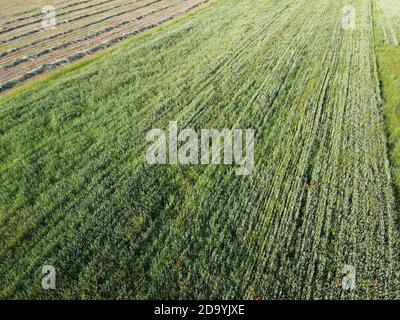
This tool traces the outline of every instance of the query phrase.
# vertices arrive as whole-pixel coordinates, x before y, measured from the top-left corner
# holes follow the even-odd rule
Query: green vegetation
[[[353,0],[360,28],[348,31],[341,27],[342,9],[349,1],[276,0],[262,1],[219,0],[204,10],[100,57],[90,63],[0,99],[0,298],[240,298],[253,299],[298,298],[371,299],[394,298],[398,296],[398,237],[395,226],[396,216],[374,48],[373,14],[370,0]],[[254,128],[256,133],[256,172],[250,176],[236,176],[233,166],[150,166],[145,163],[146,133],[153,128],[167,128],[169,121],[177,121],[181,128]],[[41,288],[41,266],[53,264],[57,271],[57,290],[47,292]],[[340,285],[343,265],[353,265],[357,273],[357,289],[345,292]]]
[[[400,106],[400,47],[394,47],[387,45],[377,49],[377,54],[380,72],[380,77],[382,85],[382,91],[384,99],[384,112],[387,122],[391,147],[391,162],[394,168],[393,173],[395,183],[400,187]]]
[[[400,48],[398,44],[398,39],[400,39],[400,4],[393,3],[388,0],[378,0],[374,3],[375,38],[375,43],[380,82],[381,82],[381,92],[383,99],[383,112],[386,122],[391,169],[392,183],[395,195],[397,214],[400,209],[400,111]],[[397,216],[396,223],[397,229],[396,233],[400,233],[399,222],[399,216]],[[391,37],[387,36],[391,33]],[[397,259],[400,259],[399,255]]]
[[[376,54],[378,59],[379,75],[381,83],[381,88],[383,99],[384,114],[386,120],[389,139],[393,180],[396,186],[400,189],[400,92],[400,47],[395,45],[398,42],[396,37],[387,37],[389,29],[395,36],[400,29],[400,5],[387,0],[377,0],[373,2],[374,7],[375,39]]]

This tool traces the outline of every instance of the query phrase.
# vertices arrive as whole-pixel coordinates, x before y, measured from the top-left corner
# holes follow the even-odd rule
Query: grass
[[[374,36],[370,29],[346,31],[340,27],[340,11],[348,2],[279,0],[253,1],[219,0],[208,8],[141,38],[12,93],[0,100],[0,298],[128,298],[259,299],[291,298],[318,299],[391,298],[397,295],[396,279],[398,267],[395,227],[394,197],[391,184],[384,123],[382,118],[373,54]],[[145,162],[146,134],[151,128],[167,128],[169,121],[177,121],[180,128],[254,128],[256,133],[256,164],[254,176],[239,177],[234,174],[235,166],[150,166]],[[57,271],[57,290],[49,292],[41,289],[41,267],[46,264],[54,265]],[[341,289],[342,267],[347,264],[355,266],[357,274],[357,289],[349,292]],[[363,27],[373,18],[369,1],[353,1]]]
[[[390,143],[392,147],[392,162],[395,168],[394,173],[394,177],[397,185],[400,186],[400,125],[399,127],[400,119],[400,94],[399,96],[400,88],[400,48],[387,45],[377,49],[377,55],[379,63],[380,73],[380,77],[382,85],[382,89],[384,98],[384,111],[388,126],[388,129],[390,133]]]

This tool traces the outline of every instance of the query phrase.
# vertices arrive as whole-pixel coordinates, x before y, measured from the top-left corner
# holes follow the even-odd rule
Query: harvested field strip
[[[57,27],[58,27],[78,21],[91,18],[102,14],[100,21],[104,21],[104,20],[134,11],[143,7],[151,5],[159,2],[163,0],[154,0],[150,2],[143,0],[144,4],[138,7],[138,1],[135,0],[108,7],[101,10],[94,10],[82,13],[64,20],[57,23]],[[10,35],[1,42],[8,43],[12,41],[19,40],[25,37],[30,36],[43,31],[41,25],[42,19],[38,19],[32,27],[28,28],[24,28],[17,33],[11,36]],[[124,8],[130,6],[135,6],[132,8],[126,9]],[[119,10],[123,8],[126,10]]]
[[[382,39],[384,44],[390,44],[395,46],[399,46],[400,42],[400,4],[398,1],[382,0],[374,0],[375,6],[377,11],[376,20],[379,29],[377,33],[382,35]]]
[[[29,54],[30,52],[41,48],[31,48],[33,49],[23,51],[24,56],[22,58],[9,62],[11,57],[6,58],[1,60],[4,69],[9,69],[17,66],[25,62],[32,61],[36,64],[40,62],[35,58],[41,57],[52,52],[52,55],[56,50],[64,49],[72,45],[76,45],[78,44],[100,36],[107,36],[122,32],[128,29],[128,30],[134,25],[140,25],[140,21],[156,14],[163,15],[165,10],[173,8],[178,5],[187,3],[189,0],[166,0],[161,3],[138,12],[134,19],[124,21],[116,25],[112,25],[101,30],[99,30],[97,25],[94,29],[98,31],[86,34],[84,37],[78,38],[73,38],[65,37],[63,38],[64,42],[59,45],[59,39],[55,39],[53,42],[54,44],[58,43],[58,45],[48,47],[43,50],[33,54]],[[3,71],[2,76],[7,78],[7,74]],[[156,21],[161,19],[155,15]],[[151,22],[151,20],[145,19],[147,20],[142,22]],[[100,40],[96,39],[94,40],[98,42]],[[47,47],[50,44],[46,43]],[[39,47],[43,47],[43,43],[42,45]]]
[[[139,34],[186,13],[208,2],[203,0],[165,0],[150,6],[143,6],[143,9],[135,11],[135,15],[128,20],[124,20],[120,23],[116,25],[112,25],[102,30],[95,26],[93,29],[98,32],[88,33],[81,38],[74,38],[75,35],[71,34],[71,40],[69,40],[69,36],[64,38],[63,44],[53,46],[32,54],[28,54],[36,49],[43,48],[44,44],[39,45],[33,48],[27,47],[27,49],[18,53],[19,58],[15,60],[11,60],[13,56],[4,55],[0,59],[1,64],[3,65],[0,80],[0,92],[11,88],[26,80],[66,63],[71,62],[98,51],[102,49],[107,48],[125,39]],[[54,44],[59,43],[59,39],[55,39]]]
[[[19,19],[23,19],[25,18],[20,16],[25,16],[28,18],[32,16],[29,14],[38,14],[38,8],[45,5],[50,5],[59,6],[61,3],[67,6],[72,6],[93,1],[98,1],[96,0],[62,0],[58,1],[50,0],[37,0],[29,1],[29,3],[25,3],[21,4],[12,2],[8,0],[0,0],[0,18],[8,20],[4,21],[6,25],[15,21]],[[26,10],[27,7],[31,7],[32,9]]]
[[[120,15],[116,14],[111,15],[106,14],[100,17],[96,21],[90,18],[83,21],[77,21],[66,24],[64,30],[63,28],[59,28],[52,30],[37,32],[34,42],[29,38],[24,38],[23,40],[19,40],[17,47],[14,42],[6,43],[6,42],[1,46],[4,52],[0,54],[0,57],[5,56],[11,53],[16,52],[31,46],[35,46],[44,41],[54,39],[58,37],[62,38],[73,33],[82,33],[86,32],[87,28],[91,28],[94,30],[99,27],[105,27],[120,20],[133,15],[134,17],[139,12],[148,8],[148,4],[154,3],[154,0],[146,0],[147,2],[142,2],[135,7],[134,10],[129,10],[129,12]],[[154,5],[160,5],[161,1],[157,1]]]
[[[0,296],[10,298],[212,298],[217,299],[240,298],[258,299],[291,298],[392,298],[398,296],[396,281],[398,274],[394,203],[376,69],[372,25],[371,3],[367,0],[353,0],[361,27],[351,31],[341,28],[342,8],[348,1],[275,0],[255,1],[219,0],[207,9],[147,37],[125,46],[66,76],[0,100],[0,151],[0,189]],[[153,128],[168,128],[168,121],[178,121],[179,128],[255,128],[255,174],[245,177],[235,176],[234,166],[150,166],[145,163],[146,133]],[[43,263],[57,266],[57,291],[43,291],[38,281]],[[344,291],[337,280],[345,263],[357,269],[357,290]]]
[[[91,0],[86,0],[86,1],[74,3],[61,7],[59,6],[55,7],[57,11],[57,17],[64,16],[70,13],[75,13],[82,10],[86,10],[91,8],[100,6],[104,4],[108,4],[117,1],[115,0],[107,0],[103,1]],[[5,25],[10,27],[4,31],[9,33],[9,31],[24,27],[25,26],[40,21],[43,16],[39,9],[38,12],[28,17],[22,17],[17,19],[13,19],[13,20],[7,23],[3,23],[3,29]],[[32,19],[36,17],[36,20],[27,22],[26,20]],[[73,7],[78,7],[76,8],[70,9]],[[41,18],[38,21],[37,18]],[[65,11],[64,9],[69,9]],[[95,1],[95,3],[92,2]]]
[[[398,41],[400,37],[400,3],[390,2],[386,0],[377,0],[373,2],[375,10],[375,46],[379,68],[380,81],[383,98],[383,113],[385,117],[388,140],[389,151],[391,163],[392,182],[396,197],[396,210],[400,211],[400,136],[399,132],[400,114],[400,49]],[[396,232],[400,234],[399,220],[399,216],[397,216]],[[396,285],[400,286],[399,276],[398,275]],[[397,238],[397,246],[400,247],[400,243]]]

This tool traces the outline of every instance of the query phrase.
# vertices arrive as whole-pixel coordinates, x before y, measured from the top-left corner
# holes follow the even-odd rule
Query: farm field
[[[378,34],[377,38],[381,41],[386,44],[390,44],[394,46],[399,46],[400,36],[400,6],[397,1],[383,0],[376,0],[375,4],[377,13],[377,24],[378,28],[377,33]]]
[[[18,5],[0,11],[0,67],[0,93],[18,85],[26,80],[67,63],[75,61],[100,50],[111,46],[127,38],[137,35],[186,13],[207,3],[208,0],[84,0],[38,2],[35,9],[27,10],[22,0]],[[40,10],[43,4],[51,5],[55,8],[56,24],[54,28],[44,29],[42,25],[44,15]]]
[[[122,44],[106,54],[99,55],[0,97],[0,298],[45,299],[398,299],[400,294],[399,243],[400,138],[399,133],[399,31],[397,15],[400,3],[388,0],[351,0],[357,23],[355,28],[343,28],[343,9],[350,2],[323,0],[214,0],[195,12]],[[177,121],[179,128],[254,128],[255,166],[253,175],[236,176],[234,165],[149,165],[146,161],[146,134],[153,128],[167,129],[171,121]],[[40,44],[31,46],[32,37],[17,37],[34,30],[32,25],[12,30],[12,44],[0,30],[0,59],[2,83],[24,75],[23,65],[36,67],[55,57],[65,57],[96,46],[98,39],[78,40],[107,26],[108,22],[81,32],[73,22],[50,32],[43,41],[53,47],[58,45],[51,37],[64,30],[75,30],[62,39],[79,42],[36,57],[44,47]],[[128,13],[130,32],[147,21],[152,22],[188,9],[203,2],[165,0],[144,8],[141,14],[170,5],[174,6],[152,20],[135,21],[136,13]],[[53,265],[57,271],[57,290],[43,290],[40,279],[42,265]],[[347,264],[357,270],[356,287],[351,291],[342,288],[343,267]],[[5,28],[25,24],[10,17]],[[109,39],[117,35],[111,30],[100,36]],[[33,16],[34,9],[24,9],[23,17]],[[113,13],[122,11],[113,4]],[[134,1],[135,5],[152,1]],[[23,61],[26,54],[34,58]]]
[[[381,88],[384,101],[383,108],[383,113],[386,119],[388,138],[390,149],[391,166],[393,185],[396,194],[397,206],[399,209],[400,201],[400,134],[399,130],[400,116],[400,48],[399,44],[400,28],[400,4],[392,3],[388,0],[379,0],[375,6],[375,21],[376,25],[375,36],[375,44],[378,61],[379,73],[381,84]]]

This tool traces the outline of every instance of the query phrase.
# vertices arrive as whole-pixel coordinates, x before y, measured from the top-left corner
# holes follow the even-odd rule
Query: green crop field
[[[6,93],[0,99],[0,298],[9,299],[395,299],[400,296],[400,46],[400,3],[395,0],[215,0],[195,11],[109,50]],[[175,120],[179,128],[210,129],[237,128],[254,130],[254,173],[242,176],[235,174],[236,165],[151,165],[146,161],[147,133],[154,128],[166,129]],[[53,265],[57,272],[57,290],[43,290],[41,281],[43,265]],[[343,269],[347,264],[356,271],[356,286],[349,291],[342,286]],[[343,27],[343,16],[349,5],[354,9],[356,26]]]

